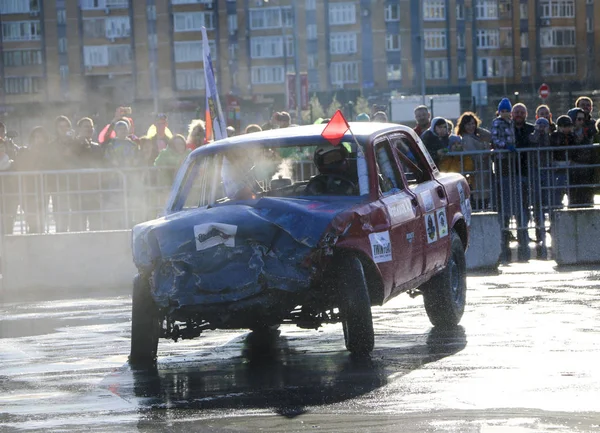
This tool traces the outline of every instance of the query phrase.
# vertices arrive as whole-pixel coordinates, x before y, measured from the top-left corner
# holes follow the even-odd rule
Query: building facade
[[[295,71],[299,67],[301,100],[305,103],[306,94],[347,94],[388,95],[394,91],[407,94],[442,92],[460,92],[469,95],[472,80],[486,80],[492,92],[505,95],[515,90],[535,92],[543,81],[556,90],[596,88],[598,80],[593,72],[599,66],[600,2],[592,0],[187,0],[0,0],[1,50],[0,77],[0,112],[9,117],[55,114],[108,116],[118,104],[133,105],[138,113],[184,112],[191,117],[204,98],[201,27],[206,26],[223,106],[236,106],[262,117],[272,109],[285,109],[296,94]],[[233,121],[236,115],[234,110],[228,114]]]

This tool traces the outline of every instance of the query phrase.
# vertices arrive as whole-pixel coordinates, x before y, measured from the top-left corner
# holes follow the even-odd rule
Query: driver
[[[307,186],[307,193],[311,195],[357,195],[357,190],[355,177],[351,168],[349,158],[349,151],[342,143],[338,146],[334,146],[330,145],[318,147],[314,153],[313,160],[319,171],[318,175],[312,178]]]

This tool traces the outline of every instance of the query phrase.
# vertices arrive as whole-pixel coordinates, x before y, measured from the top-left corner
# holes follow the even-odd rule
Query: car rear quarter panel
[[[471,218],[470,211],[470,189],[466,180],[461,174],[455,173],[439,173],[436,179],[443,185],[447,195],[448,201],[448,220],[451,221],[451,226],[460,236],[466,250],[468,246],[470,219]]]

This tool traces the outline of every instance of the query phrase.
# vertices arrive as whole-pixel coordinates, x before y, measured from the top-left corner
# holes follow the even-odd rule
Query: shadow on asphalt
[[[390,376],[399,377],[423,366],[459,352],[467,345],[464,328],[458,327],[452,330],[443,331],[434,328],[425,334],[410,335],[396,339],[392,348],[384,346],[374,351],[371,357],[355,357],[345,352],[312,353],[306,350],[295,351],[285,336],[248,334],[243,345],[242,356],[208,361],[196,361],[162,364],[150,370],[126,370],[125,374],[132,374],[132,390],[127,390],[121,385],[119,395],[128,400],[126,393],[131,392],[142,410],[161,409],[273,409],[276,413],[289,418],[305,413],[308,407],[342,402],[368,393],[387,384]]]

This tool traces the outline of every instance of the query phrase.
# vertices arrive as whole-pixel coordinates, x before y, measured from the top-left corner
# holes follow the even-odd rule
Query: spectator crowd
[[[0,177],[1,194],[0,207],[4,233],[12,233],[18,207],[26,216],[25,231],[29,233],[45,232],[45,215],[51,199],[57,231],[71,231],[126,228],[133,222],[154,218],[164,201],[177,170],[189,152],[207,143],[205,123],[200,119],[192,120],[184,135],[170,131],[166,114],[158,114],[144,134],[138,135],[131,107],[118,107],[111,122],[97,130],[91,117],[83,117],[74,124],[65,116],[57,116],[52,131],[36,126],[22,145],[18,146],[7,134],[6,126],[0,122],[0,172],[44,172],[46,177]],[[587,145],[600,142],[600,120],[593,119],[593,104],[590,97],[577,98],[574,108],[554,120],[549,105],[539,105],[535,110],[535,118],[530,123],[528,108],[522,103],[513,104],[507,97],[500,101],[495,118],[487,130],[474,112],[465,112],[457,116],[456,127],[450,119],[432,117],[428,107],[422,104],[414,109],[415,132],[421,139],[440,170],[467,173],[473,191],[472,200],[478,210],[491,209],[493,202],[498,204],[504,228],[508,226],[510,218],[516,218],[518,227],[519,259],[529,259],[527,227],[534,193],[542,197],[541,205],[546,209],[561,207],[565,193],[569,193],[569,207],[593,207],[596,154]],[[130,201],[146,203],[129,221],[122,221],[119,210],[123,197],[115,193],[125,182],[129,187]],[[252,124],[245,128],[244,133],[294,126],[288,112],[275,112],[264,125]],[[371,114],[359,113],[354,120],[365,122],[388,122],[386,112],[374,110]],[[544,222],[540,212],[533,212],[537,230],[536,241],[541,247],[545,243]],[[60,175],[59,170],[112,169],[110,173],[101,175],[91,170]],[[554,148],[558,150],[538,154],[525,152],[534,148]],[[503,252],[508,255],[509,231],[503,238]],[[532,189],[532,185],[551,190],[546,195]],[[149,197],[147,193],[149,187],[162,191]],[[227,127],[228,136],[237,134],[233,127]],[[326,123],[330,119],[319,119],[314,123]],[[553,167],[541,172],[539,166]],[[125,174],[114,175],[115,170]]]

